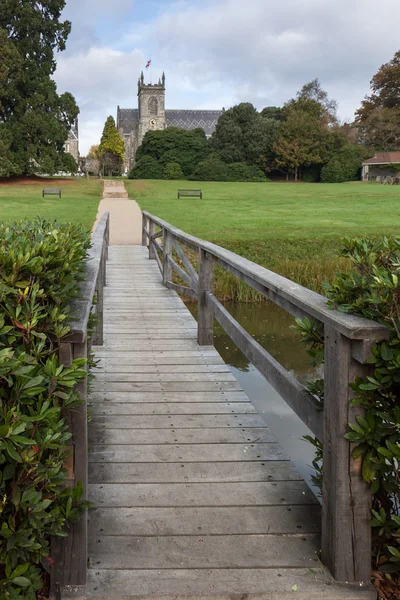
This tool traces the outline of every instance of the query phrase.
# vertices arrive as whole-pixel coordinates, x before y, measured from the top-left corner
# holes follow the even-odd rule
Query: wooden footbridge
[[[79,315],[69,339],[59,347],[63,362],[88,354],[88,316],[95,295],[98,322],[91,342],[99,368],[88,397],[89,424],[85,405],[72,416],[74,480],[81,480],[94,508],[71,528],[68,538],[54,541],[52,584],[54,597],[104,599],[190,597],[246,598],[253,595],[266,600],[375,599],[370,583],[370,494],[360,475],[360,464],[351,458],[351,446],[344,438],[349,420],[354,422],[356,409],[350,408],[351,392],[348,383],[367,372],[366,361],[376,340],[386,336],[386,329],[375,323],[330,310],[322,297],[220,247],[192,237],[148,213],[143,213],[143,246],[108,246],[109,218],[105,213],[95,232],[82,300],[77,305]],[[314,397],[240,326],[213,295],[213,265],[218,264],[294,315],[307,315],[325,324],[325,406],[323,411]],[[321,508],[213,346],[213,318],[217,320],[245,354],[317,436],[324,441],[324,481]],[[177,294],[192,296],[198,301],[198,324]],[[187,247],[198,252],[198,273],[184,252]],[[79,390],[86,395],[85,384]]]

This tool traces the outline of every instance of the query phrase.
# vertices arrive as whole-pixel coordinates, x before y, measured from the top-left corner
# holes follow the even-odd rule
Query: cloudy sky
[[[350,119],[369,88],[369,81],[382,63],[387,62],[400,47],[399,29],[400,17],[400,1],[394,0],[341,0],[202,0],[67,0],[64,16],[72,21],[72,32],[65,52],[58,54],[58,66],[55,76],[60,93],[67,90],[74,94],[81,109],[80,120],[81,154],[85,154],[91,144],[98,143],[106,117],[111,114],[116,118],[116,107],[137,108],[137,79],[147,60],[152,59],[153,66],[146,76],[156,82],[164,69],[166,74],[167,108],[226,108],[242,101],[251,101],[258,109],[270,105],[281,105],[295,94],[304,83],[318,77],[331,96],[339,101],[339,117],[344,120]]]

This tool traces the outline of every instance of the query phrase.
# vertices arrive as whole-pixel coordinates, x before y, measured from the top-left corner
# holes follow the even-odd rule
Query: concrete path
[[[112,193],[114,197],[104,197],[100,202],[96,219],[93,229],[95,229],[103,213],[107,211],[110,212],[110,245],[136,245],[141,244],[142,222],[141,210],[136,201],[128,199],[126,190],[123,182],[110,182],[115,185],[109,185],[109,181],[105,181],[105,188],[104,193]],[[119,198],[114,196],[116,189],[120,194]],[[113,191],[108,192],[107,188]]]

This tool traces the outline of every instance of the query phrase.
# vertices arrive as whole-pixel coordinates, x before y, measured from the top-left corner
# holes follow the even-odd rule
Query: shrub
[[[267,181],[267,178],[257,165],[249,165],[245,163],[234,163],[228,164],[223,162],[217,153],[213,153],[204,161],[198,165],[190,179],[201,181],[243,181],[254,182]]]
[[[169,162],[171,163],[167,163],[164,169],[164,179],[169,180],[181,180],[185,179],[184,175],[181,168],[180,164],[176,162]]]
[[[133,167],[128,176],[129,179],[163,179],[163,166],[161,162],[157,160],[150,156],[143,156],[142,158],[138,159],[135,166]]]
[[[362,146],[348,144],[334,154],[326,165],[325,164],[321,171],[321,182],[326,183],[342,183],[348,181],[358,180],[360,177],[360,172],[363,160],[371,154]]]
[[[372,513],[373,541],[372,553],[374,570],[382,572],[391,578],[396,574],[400,577],[400,484],[399,473],[400,451],[400,291],[399,283],[400,269],[400,242],[396,239],[367,239],[346,240],[343,255],[352,261],[352,269],[337,276],[332,284],[325,286],[331,306],[342,311],[371,319],[387,326],[390,331],[389,339],[378,343],[372,352],[374,356],[368,361],[372,369],[371,375],[364,379],[358,378],[351,386],[355,394],[354,405],[361,405],[365,410],[365,417],[357,417],[357,424],[350,424],[346,438],[354,444],[353,459],[362,459],[362,474],[365,481],[370,485],[373,498]],[[323,361],[323,334],[314,321],[298,321],[298,327],[317,365]],[[322,399],[323,381],[314,381],[309,384],[311,390]],[[311,440],[317,447],[317,461],[321,462],[321,444],[317,441]]]
[[[310,165],[312,166],[305,167],[302,169],[301,176],[301,180],[308,183],[315,183],[320,181],[321,177],[321,165]]]
[[[190,179],[201,181],[230,181],[229,166],[222,161],[218,154],[213,153],[207,159],[199,163]]]
[[[73,386],[86,375],[85,359],[74,360],[70,367],[59,366],[56,343],[70,331],[65,321],[72,317],[70,301],[78,295],[77,281],[82,277],[87,250],[90,244],[89,234],[76,224],[61,226],[55,223],[37,220],[8,226],[0,224],[0,292],[2,300],[0,307],[0,511],[1,515],[0,544],[0,598],[35,600],[36,593],[42,586],[40,562],[51,562],[49,539],[51,535],[64,536],[67,522],[77,517],[81,507],[81,485],[74,488],[63,486],[68,474],[62,465],[69,453],[67,445],[70,435],[64,416],[66,411],[78,405],[81,401]]]
[[[258,182],[267,181],[267,178],[263,172],[255,165],[249,165],[245,163],[232,163],[228,165],[228,170],[230,181],[238,181]]]

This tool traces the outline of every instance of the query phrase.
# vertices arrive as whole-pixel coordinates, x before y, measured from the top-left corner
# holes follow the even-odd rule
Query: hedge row
[[[180,164],[177,162],[168,163],[164,166],[162,162],[150,156],[145,156],[139,159],[134,167],[129,174],[129,179],[157,179],[182,180],[186,179],[198,181],[230,181],[234,182],[241,181],[256,182],[267,181],[265,174],[255,165],[249,165],[245,163],[237,163],[227,164],[222,161],[218,155],[212,154],[203,161],[199,163],[192,174],[186,178]]]
[[[0,509],[1,518],[0,539],[0,598],[34,600],[37,592],[44,587],[43,567],[48,569],[52,562],[49,542],[52,535],[63,536],[68,522],[76,518],[81,508],[81,487],[64,487],[67,474],[63,465],[68,455],[68,441],[71,436],[64,418],[65,411],[76,407],[81,401],[74,389],[75,384],[86,376],[85,359],[75,360],[70,367],[59,366],[56,343],[68,333],[67,319],[71,317],[69,303],[78,293],[77,282],[82,276],[90,241],[89,234],[80,226],[70,224],[63,226],[50,222],[37,220],[8,226],[0,224]]]

